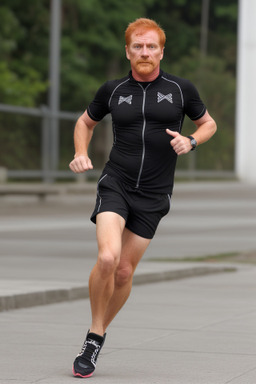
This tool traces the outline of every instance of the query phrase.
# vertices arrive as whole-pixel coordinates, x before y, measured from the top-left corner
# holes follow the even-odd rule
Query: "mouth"
[[[153,65],[152,64],[151,62],[144,61],[141,61],[137,62],[137,64],[149,65]]]

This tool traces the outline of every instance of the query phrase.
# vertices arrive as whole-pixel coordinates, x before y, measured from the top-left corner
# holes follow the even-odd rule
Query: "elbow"
[[[217,131],[217,125],[215,121],[213,120],[212,119],[211,127],[212,137]]]
[[[208,122],[208,129],[210,133],[210,137],[214,135],[216,133],[217,129],[217,125],[214,119],[211,118]]]
[[[215,121],[213,119],[213,122],[212,133],[213,131],[212,135],[214,135],[217,131],[217,125]]]

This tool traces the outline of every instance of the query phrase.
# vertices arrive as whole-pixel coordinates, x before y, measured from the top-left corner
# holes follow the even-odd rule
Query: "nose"
[[[146,45],[144,45],[142,49],[141,55],[144,56],[142,57],[148,56],[148,49]]]

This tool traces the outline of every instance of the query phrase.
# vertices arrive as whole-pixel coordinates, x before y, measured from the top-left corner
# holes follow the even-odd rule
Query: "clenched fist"
[[[82,173],[94,168],[89,157],[85,155],[77,155],[79,156],[75,156],[75,158],[70,162],[69,166],[72,171],[76,173]]]

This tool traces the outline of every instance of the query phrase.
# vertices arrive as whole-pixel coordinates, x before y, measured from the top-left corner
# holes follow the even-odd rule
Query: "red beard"
[[[152,72],[154,68],[153,63],[152,61],[142,60],[138,60],[136,63],[136,71],[141,74],[148,74]]]

